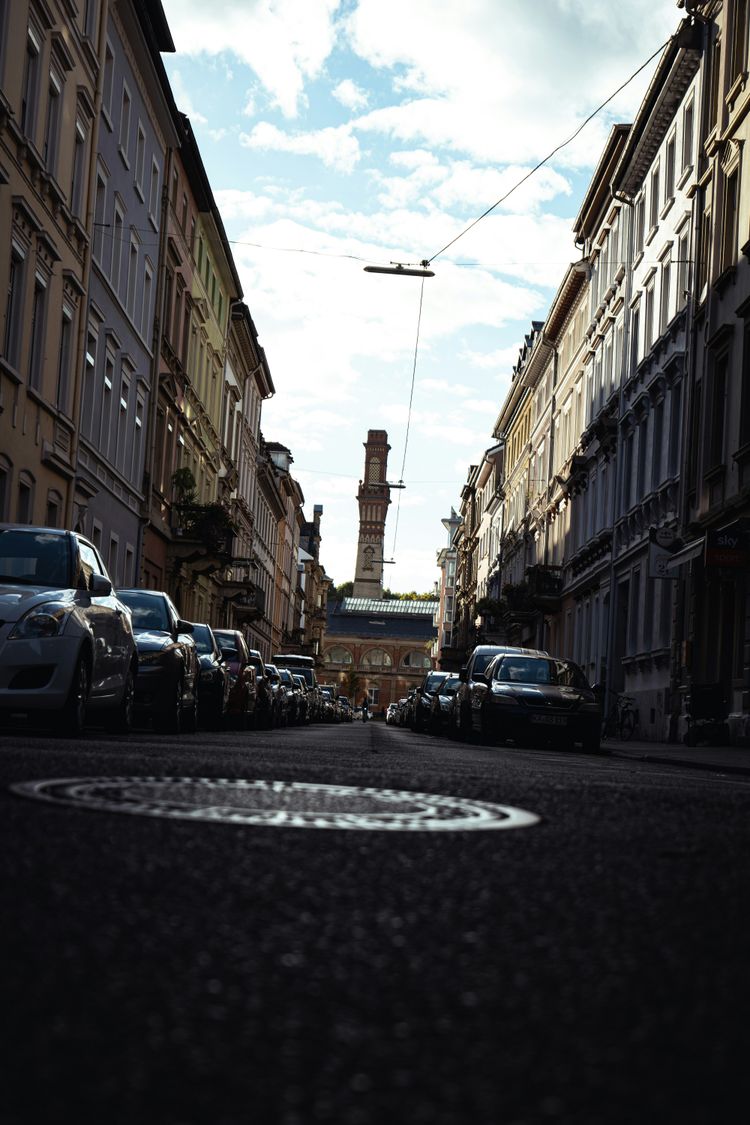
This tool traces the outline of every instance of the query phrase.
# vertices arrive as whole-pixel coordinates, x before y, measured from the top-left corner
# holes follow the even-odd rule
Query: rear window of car
[[[145,630],[169,631],[170,625],[165,604],[162,597],[138,592],[119,592],[118,597],[130,610],[133,628]]]
[[[29,531],[9,529],[0,532],[0,580],[10,584],[41,585],[57,588],[69,588],[71,584],[70,554],[67,537],[60,534],[51,534],[41,531]]]

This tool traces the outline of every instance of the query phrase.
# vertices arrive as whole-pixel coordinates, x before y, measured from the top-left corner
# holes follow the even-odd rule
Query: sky
[[[683,14],[671,0],[392,0],[162,0],[177,51],[163,56],[178,107],[190,117],[277,392],[263,407],[263,436],[290,448],[309,520],[315,504],[323,504],[321,562],[337,585],[354,577],[358,524],[357,495],[368,429],[386,429],[389,439],[388,480],[406,485],[393,493],[386,528],[384,583],[394,591],[431,591],[438,578],[436,555],[448,538],[440,521],[457,508],[469,468],[493,442],[492,431],[531,320],[543,320],[569,262],[578,259],[571,228],[612,124],[632,120],[657,62],[652,63],[509,198],[464,234],[467,227],[577,130],[676,30]],[[425,279],[366,273],[363,266],[431,261],[435,276]]]

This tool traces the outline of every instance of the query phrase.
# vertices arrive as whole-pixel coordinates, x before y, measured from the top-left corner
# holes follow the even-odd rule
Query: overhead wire
[[[621,85],[587,116],[578,128],[565,140],[560,143],[522,177],[504,194],[443,247],[426,260],[430,264],[464,236],[505,201],[532,176],[553,158],[556,154],[575,140],[590,121],[596,116],[624,89],[662,52],[672,39],[671,35],[661,46],[624,81]]]
[[[399,483],[403,485],[403,480],[409,441],[413,399],[420,335],[423,304],[425,277],[421,279],[419,304],[412,370],[407,420],[401,469]],[[395,555],[395,551],[399,524],[401,500],[401,491],[399,490],[396,513],[392,554]]]

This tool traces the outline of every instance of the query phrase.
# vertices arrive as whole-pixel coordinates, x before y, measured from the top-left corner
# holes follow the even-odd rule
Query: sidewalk
[[[621,758],[628,758],[662,764],[750,776],[750,748],[732,747],[688,746],[677,743],[634,741],[626,742],[613,739],[607,739],[602,742],[602,752]]]

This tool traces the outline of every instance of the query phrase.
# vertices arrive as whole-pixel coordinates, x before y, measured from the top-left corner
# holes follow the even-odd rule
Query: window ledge
[[[694,170],[694,165],[691,164],[685,167],[676,185],[678,190],[682,190],[692,177]]]
[[[664,219],[672,208],[675,202],[675,198],[674,193],[666,202],[660,213],[660,219]]]
[[[750,461],[750,440],[748,440],[735,451],[732,455],[732,460],[739,464],[743,464]]]
[[[122,145],[118,145],[118,153],[123,164],[129,171],[130,167],[130,162],[126,152]]]
[[[658,230],[658,224],[654,224],[650,229],[645,239],[645,245],[648,246],[652,242],[656,235]]]
[[[17,368],[1,355],[0,356],[0,372],[8,376],[12,381],[18,385],[22,384],[23,379]]]
[[[726,467],[724,463],[717,464],[704,473],[704,482],[711,484],[721,481],[724,477],[726,472]]]

